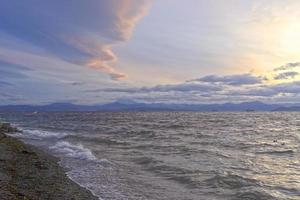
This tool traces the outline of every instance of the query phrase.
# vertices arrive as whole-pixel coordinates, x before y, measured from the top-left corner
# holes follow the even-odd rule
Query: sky
[[[47,104],[55,102],[67,102],[79,104],[100,104],[121,100],[131,100],[148,103],[158,102],[167,103],[212,103],[259,101],[267,103],[294,103],[300,101],[300,1],[296,0],[184,0],[91,0],[87,1],[77,0],[64,1],[58,0],[28,0],[24,1],[14,0],[1,0],[0,5],[0,104]]]

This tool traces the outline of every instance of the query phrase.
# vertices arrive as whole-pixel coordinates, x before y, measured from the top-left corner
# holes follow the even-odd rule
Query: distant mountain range
[[[284,106],[285,107],[280,107],[273,110],[274,111],[278,111],[279,112],[283,111],[290,112],[296,112],[300,111],[300,106],[292,106],[288,107]]]
[[[117,101],[111,103],[100,105],[79,105],[68,103],[56,103],[45,105],[6,105],[0,106],[0,111],[11,111],[36,112],[67,111],[194,111],[217,112],[237,112],[246,111],[250,112],[255,111],[300,111],[300,104],[268,104],[257,101],[250,102],[236,103],[212,104],[177,104],[155,103],[140,103],[132,101]]]

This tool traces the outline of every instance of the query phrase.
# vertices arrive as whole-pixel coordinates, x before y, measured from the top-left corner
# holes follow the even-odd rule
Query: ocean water
[[[11,122],[22,128],[23,132],[13,136],[23,140],[61,158],[60,164],[67,169],[67,173],[70,178],[90,190],[101,199],[105,199],[194,200],[223,200],[230,199],[263,200],[267,199],[300,200],[300,113],[255,112],[227,113],[177,112],[123,112],[119,113],[99,112],[62,112],[60,113],[0,113],[0,119]]]

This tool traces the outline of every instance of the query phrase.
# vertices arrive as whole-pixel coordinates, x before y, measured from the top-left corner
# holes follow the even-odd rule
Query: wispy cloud
[[[14,85],[10,83],[5,81],[0,81],[0,87],[11,86],[12,86]]]
[[[190,80],[189,82],[198,82],[217,83],[231,85],[246,85],[259,84],[266,79],[262,77],[255,76],[249,73],[246,74],[233,75],[223,76],[211,75],[207,76],[197,79]]]
[[[291,71],[287,72],[283,72],[278,74],[273,78],[276,80],[292,79],[296,76],[299,75],[299,72],[294,71]]]
[[[111,30],[113,35],[118,39],[122,41],[126,41],[129,40],[135,27],[140,20],[146,15],[150,6],[151,0],[121,0],[123,1],[114,0],[113,2],[113,6],[116,11],[115,20],[115,27]]]
[[[38,55],[42,52],[50,57],[55,57],[76,65],[86,66],[108,74],[114,80],[121,80],[128,76],[116,67],[117,63],[117,57],[113,51],[113,47],[117,45],[121,42],[125,42],[129,40],[137,24],[147,12],[148,8],[150,4],[150,0],[115,0],[109,1],[105,0],[77,1],[67,2],[61,3],[61,1],[55,0],[42,3],[31,0],[25,2],[13,1],[0,3],[0,22],[3,26],[0,27],[0,33],[5,31],[6,37],[6,45],[1,47],[22,51],[33,54],[35,53],[24,47],[30,45],[38,49]],[[11,38],[17,38],[23,44],[11,44],[16,40]],[[13,58],[10,60],[6,59],[5,62],[14,62]]]
[[[222,90],[222,86],[218,85],[214,85],[202,83],[181,83],[183,84],[165,85],[159,85],[152,87],[131,88],[109,88],[92,90],[88,90],[85,92],[109,92],[128,93],[140,93],[159,92],[164,92],[162,93],[175,91],[176,92],[187,92],[198,91],[205,92],[220,91]]]
[[[275,68],[274,71],[279,71],[292,69],[298,67],[300,67],[300,62],[295,62],[291,63],[288,63],[279,67]]]

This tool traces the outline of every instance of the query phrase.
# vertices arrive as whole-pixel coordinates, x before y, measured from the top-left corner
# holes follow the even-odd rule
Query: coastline
[[[62,167],[60,167],[58,163],[59,159],[52,156],[32,146],[25,144],[21,141],[5,134],[4,128],[0,128],[0,192],[1,200],[16,200],[20,199],[25,200],[36,200],[40,199],[59,200],[97,200],[98,198],[94,196],[91,192],[69,179]]]

